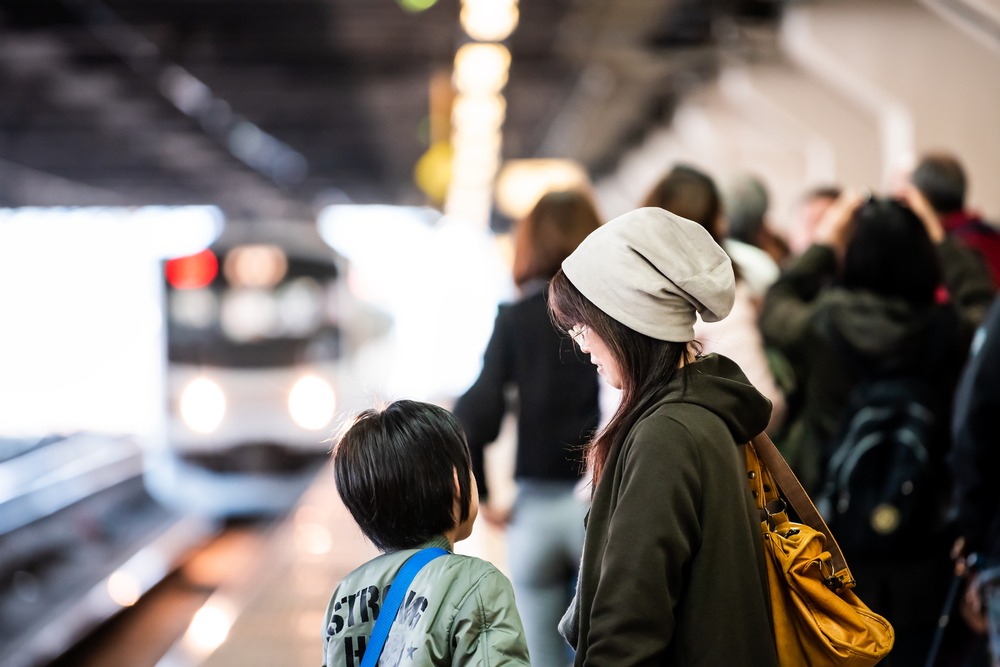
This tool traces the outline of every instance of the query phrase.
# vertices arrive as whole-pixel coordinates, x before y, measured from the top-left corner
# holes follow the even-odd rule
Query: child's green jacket
[[[400,665],[409,667],[454,666],[530,666],[521,619],[517,611],[512,587],[506,576],[490,563],[481,559],[452,553],[433,560],[417,574],[400,607],[378,664],[382,667]],[[364,564],[346,576],[335,589],[324,618],[324,667],[358,667],[388,588],[405,561],[419,549],[413,549],[384,554]],[[449,548],[448,541],[442,536],[421,546]]]

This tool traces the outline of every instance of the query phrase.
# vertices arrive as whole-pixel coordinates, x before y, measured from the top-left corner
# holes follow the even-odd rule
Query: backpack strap
[[[449,552],[439,547],[430,547],[421,550],[410,556],[401,568],[391,584],[389,592],[383,604],[365,650],[360,667],[375,667],[382,652],[383,647],[401,604],[416,574],[430,561]]]
[[[844,573],[850,578],[846,560],[830,529],[793,472],[767,434],[763,432],[751,440],[751,445],[771,474],[772,478],[802,522],[825,535],[827,548],[831,555],[831,562],[836,577]],[[840,585],[852,585],[853,581],[841,581]]]

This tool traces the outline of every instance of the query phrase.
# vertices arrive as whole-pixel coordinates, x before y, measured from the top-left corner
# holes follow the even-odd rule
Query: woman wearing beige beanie
[[[587,237],[550,283],[549,309],[556,324],[570,333],[607,382],[621,389],[621,404],[609,423],[588,445],[587,456],[594,482],[577,595],[559,628],[576,651],[576,665],[766,666],[777,665],[771,630],[757,512],[747,483],[744,453],[740,445],[765,429],[772,406],[749,382],[736,364],[720,355],[699,356],[692,329],[698,312],[706,322],[724,318],[733,306],[735,284],[730,259],[702,226],[658,208],[642,208],[610,221]]]

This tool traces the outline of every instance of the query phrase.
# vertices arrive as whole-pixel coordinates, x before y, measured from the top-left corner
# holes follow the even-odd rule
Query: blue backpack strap
[[[406,561],[392,582],[389,593],[382,606],[365,650],[360,667],[375,667],[380,656],[389,632],[404,598],[414,577],[427,563],[436,558],[448,554],[447,550],[437,547],[429,547],[417,552]]]

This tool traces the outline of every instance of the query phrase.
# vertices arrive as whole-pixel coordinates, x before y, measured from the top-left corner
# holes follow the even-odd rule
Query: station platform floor
[[[377,551],[362,535],[337,494],[331,467],[325,466],[288,517],[275,527],[264,541],[238,559],[223,565],[229,569],[227,580],[197,613],[184,636],[159,663],[157,667],[309,666],[316,667],[322,663],[323,616],[330,597],[338,581],[357,566],[376,555]],[[481,519],[476,521],[472,536],[456,544],[456,552],[488,559],[509,575],[506,568],[504,533]]]

